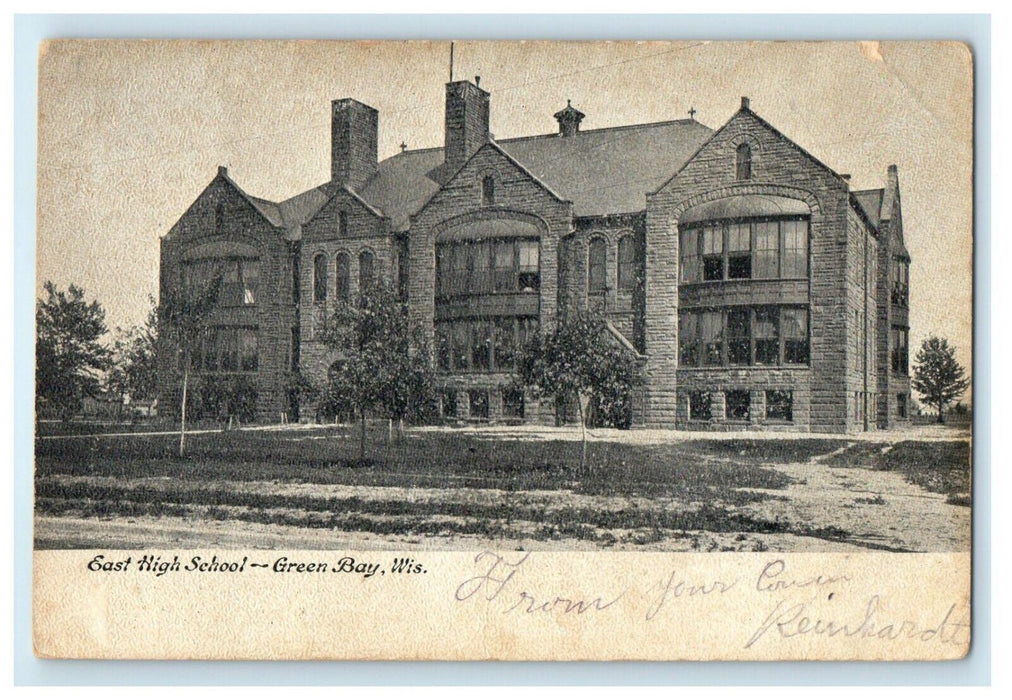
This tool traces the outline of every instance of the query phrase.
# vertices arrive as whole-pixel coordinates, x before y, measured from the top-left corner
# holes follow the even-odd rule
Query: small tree
[[[111,366],[106,382],[110,391],[119,397],[119,406],[123,406],[124,398],[128,395],[134,400],[144,400],[153,398],[157,391],[157,358],[156,349],[158,334],[158,322],[157,307],[153,298],[149,296],[151,307],[144,323],[127,329],[117,328],[112,350],[112,359]]]
[[[628,351],[620,347],[609,335],[604,319],[598,315],[586,313],[574,313],[562,319],[551,334],[546,336],[536,335],[521,352],[517,367],[517,381],[537,397],[549,395],[558,399],[575,398],[578,405],[581,429],[581,472],[586,469],[587,445],[587,410],[591,400],[596,399],[601,406],[611,406],[630,393],[636,373],[635,359]]]
[[[955,347],[950,347],[947,339],[933,336],[923,341],[915,359],[914,372],[912,383],[913,388],[922,395],[927,404],[937,407],[938,413],[937,423],[944,423],[944,407],[963,394],[970,384],[969,379],[965,377],[965,369],[955,360]]]
[[[97,301],[85,302],[82,288],[71,284],[66,292],[57,289],[50,280],[44,284],[46,298],[37,300],[36,323],[36,408],[47,403],[56,409],[63,420],[68,421],[80,410],[84,396],[97,396],[101,390],[101,375],[109,367],[109,351],[99,340],[107,332],[104,310]]]
[[[180,417],[181,421],[180,430],[179,457],[184,457],[186,445],[186,425],[189,382],[194,352],[198,349],[209,326],[209,316],[217,304],[218,294],[222,278],[217,274],[206,286],[198,289],[183,286],[166,288],[163,293],[157,312],[159,323],[167,332],[160,335],[163,339],[171,339],[182,374]]]
[[[390,420],[401,421],[416,408],[432,401],[434,388],[430,355],[421,328],[410,320],[406,305],[399,301],[386,286],[377,285],[360,298],[358,305],[342,304],[338,306],[324,334],[324,342],[342,356],[331,370],[329,393],[332,399],[353,408],[361,421],[360,440],[360,459],[365,457],[366,414],[370,412],[379,412]]]

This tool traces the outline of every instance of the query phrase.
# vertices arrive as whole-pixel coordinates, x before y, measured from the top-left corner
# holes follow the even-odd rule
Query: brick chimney
[[[567,99],[567,107],[553,115],[559,124],[559,134],[564,137],[570,137],[575,135],[579,132],[580,124],[586,115],[573,107],[570,100]]]
[[[446,83],[444,162],[447,170],[453,172],[460,168],[477,150],[489,140],[489,93],[468,80]]]
[[[350,98],[345,98],[332,101],[332,159],[331,174],[332,182],[358,187],[376,172],[378,157],[378,110]]]

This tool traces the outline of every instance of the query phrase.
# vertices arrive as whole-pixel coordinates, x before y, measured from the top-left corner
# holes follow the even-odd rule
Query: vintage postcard
[[[33,617],[35,654],[54,658],[709,660],[957,659],[970,649],[972,462],[973,55],[957,42],[420,42],[55,40],[39,51],[35,496]]]

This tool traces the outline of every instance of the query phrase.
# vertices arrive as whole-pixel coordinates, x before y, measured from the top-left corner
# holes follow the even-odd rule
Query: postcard
[[[962,658],[970,647],[972,468],[973,54],[958,42],[147,41],[66,39],[44,42],[39,53],[33,616],[34,653],[47,658],[144,659],[728,660],[937,660]]]

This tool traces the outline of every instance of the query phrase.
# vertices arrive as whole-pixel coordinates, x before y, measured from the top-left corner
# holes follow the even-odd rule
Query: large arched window
[[[318,253],[314,258],[314,293],[313,298],[315,303],[321,303],[326,301],[327,297],[327,268],[328,262],[325,253]]]
[[[751,178],[752,166],[752,154],[751,147],[746,143],[742,143],[737,146],[736,153],[736,179],[741,180],[747,180]]]
[[[621,291],[634,291],[638,283],[638,272],[637,247],[635,238],[631,235],[625,235],[619,239],[618,248],[618,286]]]
[[[594,238],[590,241],[588,253],[588,293],[593,294],[602,293],[607,290],[607,241],[602,238]]]
[[[335,287],[338,301],[348,302],[350,296],[350,261],[347,253],[341,252],[336,257],[336,283]]]
[[[368,292],[372,287],[374,283],[374,253],[368,250],[362,250],[359,256],[359,294]]]

